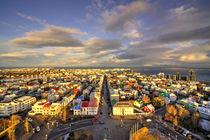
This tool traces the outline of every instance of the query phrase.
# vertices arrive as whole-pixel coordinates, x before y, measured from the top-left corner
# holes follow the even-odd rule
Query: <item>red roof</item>
[[[40,104],[43,105],[49,102],[47,101],[43,102]]]
[[[0,93],[5,93],[5,91],[0,91]]]
[[[130,91],[124,91],[124,93],[130,93]]]
[[[97,100],[90,100],[89,103],[88,107],[97,107],[98,105],[97,104]]]
[[[72,85],[70,84],[68,86],[70,89]]]
[[[51,107],[51,104],[45,104],[44,107]]]
[[[74,94],[75,93],[78,93],[79,90],[77,89],[73,89]]]
[[[56,91],[60,88],[55,87],[57,88],[52,88]]]
[[[82,107],[88,107],[89,102],[85,101],[86,102],[82,102]]]

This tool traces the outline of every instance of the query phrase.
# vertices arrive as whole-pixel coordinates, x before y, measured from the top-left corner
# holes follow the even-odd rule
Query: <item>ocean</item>
[[[150,75],[157,74],[161,72],[162,72],[166,75],[168,74],[175,75],[177,71],[178,72],[181,72],[182,75],[188,75],[188,73],[189,69],[172,69],[160,68],[154,69],[156,68],[148,69],[144,68],[146,69],[132,69],[136,72],[138,72],[142,74]],[[195,71],[196,76],[196,80],[202,82],[210,82],[210,69],[191,69]]]

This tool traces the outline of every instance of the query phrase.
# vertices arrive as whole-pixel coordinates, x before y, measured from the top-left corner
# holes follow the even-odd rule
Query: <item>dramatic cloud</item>
[[[17,47],[34,48],[48,47],[57,46],[64,46],[62,47],[70,46],[72,47],[83,46],[82,41],[72,36],[73,35],[85,35],[88,33],[80,32],[79,30],[75,29],[60,27],[52,25],[48,25],[45,27],[47,27],[46,29],[39,31],[35,31],[27,32],[25,37],[20,38],[16,38],[10,41],[11,44]]]
[[[210,26],[206,26],[208,27],[204,27],[187,31],[182,31],[169,33],[160,35],[158,37],[150,38],[152,39],[147,39],[143,41],[138,45],[140,46],[151,46],[153,47],[157,45],[169,44],[170,43],[175,43],[187,41],[198,40],[206,40],[210,39]]]
[[[87,5],[83,4],[78,6],[84,6],[83,9],[75,8],[74,10],[79,9],[80,14],[76,14],[70,15],[75,11],[66,16],[57,11],[57,15],[62,15],[58,23],[50,16],[46,18],[52,24],[67,26],[63,27],[52,25],[48,25],[46,21],[41,19],[40,13],[36,13],[37,17],[26,15],[17,11],[15,18],[19,18],[17,23],[11,23],[9,19],[4,22],[0,22],[0,26],[4,26],[2,32],[3,37],[0,41],[0,59],[4,60],[0,64],[7,65],[10,59],[11,65],[16,63],[15,59],[21,64],[26,64],[30,65],[39,64],[42,66],[119,66],[155,66],[166,65],[189,66],[209,66],[210,58],[210,17],[210,10],[209,6],[210,2],[196,1],[189,2],[188,0],[178,3],[175,1],[168,2],[159,0],[155,1],[148,0],[144,1],[136,0],[129,1],[97,0],[90,0]],[[7,30],[8,26],[10,26],[9,34],[14,33],[18,35],[22,34],[24,30],[29,31],[24,34],[9,41],[5,40],[4,34]],[[75,23],[74,19],[84,21],[79,23]],[[65,28],[71,25],[78,29],[70,28]],[[13,27],[18,32],[10,31]],[[88,35],[81,30],[90,32]],[[39,29],[41,25],[44,29]],[[31,21],[33,22],[26,22],[26,20]],[[29,30],[32,28],[36,30]]]
[[[123,28],[133,26],[133,22],[134,18],[140,14],[145,12],[149,9],[150,5],[148,3],[139,1],[135,1],[127,5],[120,5],[114,8],[110,11],[106,10],[102,15],[103,16],[103,20],[101,21],[105,22],[106,30],[111,31],[113,31],[122,30]]]
[[[106,50],[115,50],[120,48],[121,46],[121,45],[120,41],[116,40],[107,40],[95,37],[92,38],[88,39],[90,40],[87,40],[85,44],[87,45],[86,50],[88,52],[95,53]]]

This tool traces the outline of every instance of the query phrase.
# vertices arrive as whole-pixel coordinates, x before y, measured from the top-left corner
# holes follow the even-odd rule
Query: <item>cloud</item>
[[[124,38],[135,39],[144,37],[142,36],[144,35],[140,33],[136,30],[135,29],[131,30],[127,33],[125,33],[121,36]]]
[[[104,24],[105,22],[106,30],[111,31],[118,31],[124,29],[122,28],[133,26],[133,23],[134,17],[138,16],[142,13],[146,12],[149,9],[150,5],[148,3],[139,1],[134,1],[136,2],[131,2],[130,4],[126,5],[120,5],[116,7],[115,7],[111,10],[110,11],[106,10],[102,15],[103,19]]]
[[[153,65],[149,64],[146,64],[143,66],[147,67],[151,67]]]
[[[192,41],[184,41],[186,42],[182,42],[178,43],[178,46],[181,47],[189,47],[193,46],[193,45]]]
[[[187,54],[183,55],[178,59],[183,62],[194,63],[202,62],[206,62],[210,61],[210,58],[206,55],[208,54],[202,53],[194,53],[190,54]]]
[[[99,11],[103,9],[107,9],[110,5],[114,4],[116,2],[113,0],[105,0],[107,1],[101,0],[91,0],[90,3],[91,1],[90,5],[89,5],[85,8],[90,11],[94,11],[93,10],[98,12]]]
[[[2,21],[0,21],[0,24],[10,26],[10,27],[14,25],[12,25],[6,22]]]
[[[28,20],[37,22],[38,23],[44,25],[46,24],[46,22],[39,19],[40,18],[29,16],[27,16],[19,12],[16,12],[17,15],[23,18]]]
[[[186,14],[196,12],[197,9],[193,7],[189,8],[185,8],[182,4],[182,6],[172,9],[169,10],[170,12],[176,16],[180,16]]]
[[[128,44],[131,46],[135,46],[140,44],[140,41],[132,41]]]
[[[46,29],[37,31],[33,31],[29,32],[26,33],[25,37],[17,38],[14,39],[9,41],[11,44],[17,47],[32,48],[50,47],[57,46],[64,46],[62,47],[71,46],[76,47],[80,46],[84,46],[83,45],[82,41],[72,36],[73,35],[85,35],[88,33],[82,32],[81,32],[77,29],[68,28],[60,27],[52,25],[46,25]]]
[[[54,60],[50,59],[45,59],[40,62],[39,66],[48,66],[46,67],[52,66],[56,66],[54,67],[59,66],[63,66],[67,67],[76,66],[81,66],[85,64],[79,60],[75,59],[73,59],[69,58],[68,60],[65,58],[59,58],[57,59],[52,59]]]
[[[38,57],[38,53],[36,51],[28,50],[26,51],[12,52],[8,53],[0,54],[0,58],[13,58],[22,59],[28,56]]]
[[[187,41],[198,40],[206,40],[210,39],[210,26],[205,26],[207,27],[198,28],[187,31],[185,31],[173,32],[160,35],[158,37],[154,37],[150,39],[147,39],[143,41],[138,45],[141,46],[153,46],[167,44],[171,43],[175,43]]]
[[[86,13],[86,15],[85,15],[87,19],[93,19],[93,17],[90,13]]]
[[[57,55],[54,53],[44,53],[44,56],[47,56],[52,57]]]
[[[102,39],[97,37],[93,37],[89,39],[85,42],[85,43],[87,47],[86,46],[86,51],[92,53],[97,53],[101,51],[108,50],[115,50],[120,48],[121,46],[121,42],[117,40],[112,40]]]
[[[143,55],[135,54],[131,54],[127,53],[129,54],[125,53],[122,53],[116,56],[118,59],[133,59],[143,57]]]

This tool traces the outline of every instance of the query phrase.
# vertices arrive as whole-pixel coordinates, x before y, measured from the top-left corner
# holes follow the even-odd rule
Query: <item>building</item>
[[[172,80],[176,81],[177,77],[176,79],[176,75],[172,75]]]
[[[22,111],[23,111],[29,108],[36,102],[36,98],[34,97],[28,96],[24,96],[22,97],[21,97],[15,100],[9,101],[11,102],[6,102],[0,103],[0,116],[8,116],[15,113]]]
[[[164,73],[158,73],[158,78],[163,79],[164,77]]]
[[[112,105],[114,105],[114,103],[115,103],[119,101],[120,96],[119,91],[118,89],[114,89],[110,91],[110,97],[111,103],[113,103]]]
[[[113,115],[125,116],[128,115],[134,115],[134,107],[132,103],[128,101],[119,101],[121,102],[117,102],[113,107]]]
[[[83,101],[82,104],[81,111],[81,115],[97,115],[98,111],[99,104],[97,99],[92,99],[94,100],[87,101]]]
[[[196,78],[195,71],[191,70],[188,72],[188,74],[190,81],[196,81]]]
[[[74,106],[73,111],[74,111],[74,115],[81,115],[81,103],[79,104]]]
[[[145,112],[146,111],[149,112],[154,112],[154,110],[155,110],[153,105],[150,104],[148,105],[143,108]]]
[[[177,72],[176,75],[177,80],[182,80],[182,76],[181,72]]]
[[[62,107],[60,103],[52,103],[52,104],[47,101],[48,100],[42,99],[44,100],[41,100],[37,102],[32,106],[32,110],[27,114],[32,115],[58,115],[60,113],[61,109],[61,107]]]
[[[167,77],[167,79],[171,80],[171,74],[168,74]]]

